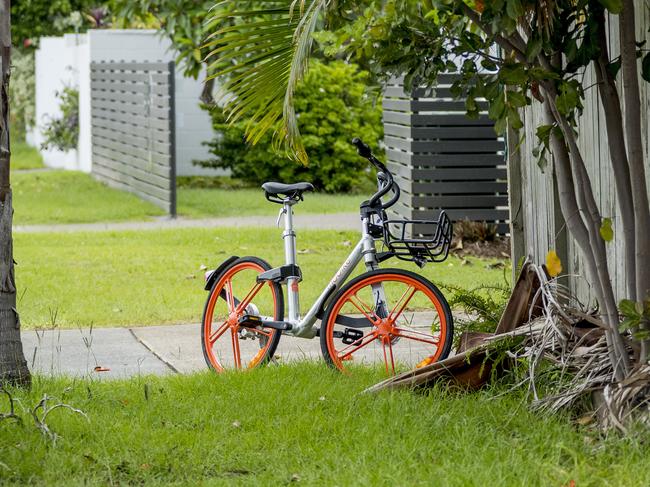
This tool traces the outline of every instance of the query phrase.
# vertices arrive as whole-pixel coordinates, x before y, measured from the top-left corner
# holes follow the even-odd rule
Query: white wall
[[[80,88],[79,78],[80,72],[84,70],[81,66],[88,57],[88,43],[85,35],[69,35],[62,37],[49,37],[41,38],[39,48],[35,54],[35,126],[28,135],[28,141],[36,147],[40,147],[44,140],[42,133],[43,126],[50,117],[56,117],[60,115],[59,105],[60,101],[56,94],[66,86]],[[51,149],[41,151],[45,164],[51,167],[70,169],[81,169],[78,149],[67,152]],[[85,170],[90,171],[89,165],[85,164]],[[89,93],[86,97],[89,104]],[[80,101],[84,98],[80,94]]]
[[[90,172],[91,165],[90,62],[113,61],[142,62],[171,61],[176,57],[167,39],[162,37],[154,30],[93,30],[81,35],[70,34],[57,38],[42,38],[36,54],[36,109],[37,125],[29,139],[34,145],[40,145],[43,139],[40,130],[43,120],[49,115],[59,114],[58,102],[53,93],[67,83],[78,87],[80,92],[80,133],[78,150],[65,154],[58,151],[43,151],[45,164],[52,167],[62,167]],[[176,91],[176,153],[177,175],[219,174],[224,172],[194,167],[191,160],[209,158],[208,150],[201,143],[213,138],[210,116],[199,107],[199,98],[202,88],[201,81],[183,77],[182,70],[179,66],[175,77]]]

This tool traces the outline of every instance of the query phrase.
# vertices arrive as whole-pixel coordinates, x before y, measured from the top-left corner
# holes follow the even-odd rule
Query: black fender
[[[204,290],[210,291],[215,282],[219,279],[225,270],[235,261],[240,258],[237,256],[231,256],[225,260],[214,270],[210,272],[206,273],[205,284]]]

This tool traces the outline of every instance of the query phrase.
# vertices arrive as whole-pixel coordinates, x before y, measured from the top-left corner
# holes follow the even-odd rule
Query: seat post
[[[285,255],[285,265],[297,265],[296,239],[296,235],[293,228],[293,208],[295,200],[285,199],[283,204],[285,216],[285,229],[282,235],[284,241]],[[300,320],[299,293],[299,278],[290,278],[287,280],[288,302],[288,321],[294,323]]]

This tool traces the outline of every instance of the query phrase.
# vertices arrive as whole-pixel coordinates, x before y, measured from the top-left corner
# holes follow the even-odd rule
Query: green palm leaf
[[[229,123],[245,118],[248,122],[246,136],[250,142],[255,143],[265,134],[272,130],[277,147],[284,145],[289,155],[303,162],[307,162],[307,155],[301,142],[297,119],[293,104],[293,96],[297,85],[306,72],[312,44],[312,35],[330,0],[280,0],[260,3],[258,9],[251,8],[251,2],[223,2],[214,6],[215,15],[206,24],[207,39],[205,45],[210,51],[206,58],[211,78],[220,78],[221,84],[215,100],[223,106]]]

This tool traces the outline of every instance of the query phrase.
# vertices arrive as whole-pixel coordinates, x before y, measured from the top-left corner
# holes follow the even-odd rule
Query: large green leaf
[[[253,144],[269,131],[274,131],[277,146],[284,144],[289,155],[303,162],[308,160],[301,140],[293,104],[293,96],[298,83],[305,73],[313,40],[312,36],[329,0],[277,0],[263,3],[257,10],[248,2],[238,2],[233,9],[232,2],[225,2],[215,5],[215,13],[206,26],[207,40],[206,45],[211,50],[206,58],[211,78],[219,78],[220,86],[216,99],[223,107],[229,121],[247,120],[247,137]]]

